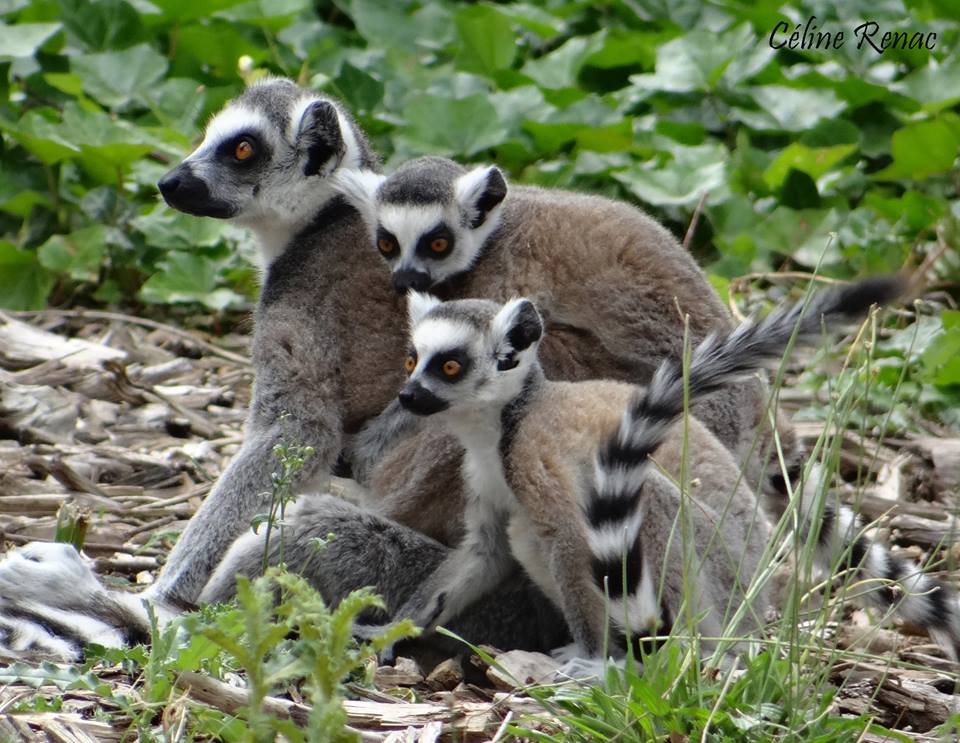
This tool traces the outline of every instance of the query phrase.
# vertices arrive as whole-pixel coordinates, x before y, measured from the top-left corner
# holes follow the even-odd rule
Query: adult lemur
[[[404,366],[410,377],[398,398],[402,407],[433,422],[455,435],[465,448],[463,475],[468,491],[465,540],[396,613],[428,629],[445,622],[496,586],[510,567],[510,551],[562,612],[575,640],[570,655],[593,660],[600,654],[608,619],[621,635],[645,636],[678,617],[684,602],[703,637],[718,637],[741,606],[772,531],[728,451],[704,426],[691,417],[687,430],[675,423],[682,413],[686,394],[693,400],[782,357],[793,336],[815,336],[823,321],[860,316],[875,302],[887,302],[901,291],[898,279],[874,279],[815,294],[805,311],[803,303],[777,310],[760,322],[746,322],[728,334],[708,336],[692,352],[686,384],[680,360],[663,360],[646,389],[613,381],[549,382],[536,358],[545,327],[533,302],[517,298],[502,305],[488,300],[440,301],[426,295],[410,294],[411,347]],[[817,523],[818,544],[829,565],[838,542],[851,545],[864,579],[898,581],[905,591],[896,601],[902,615],[929,630],[955,658],[960,647],[960,616],[953,591],[864,540],[855,521],[844,521],[831,503]],[[768,608],[765,592],[759,589],[735,625],[755,624]],[[680,517],[682,498],[677,484],[684,455],[696,487],[688,491],[687,517]],[[895,601],[889,585],[867,595],[885,610]],[[684,539],[689,539],[694,566],[683,576]],[[689,518],[692,527],[686,536],[677,518]],[[801,519],[809,519],[812,500],[808,498]],[[650,465],[652,459],[665,469],[665,476]]]
[[[349,115],[336,102],[273,78],[250,87],[211,121],[201,145],[158,184],[171,206],[198,216],[228,219],[251,228],[259,240],[265,279],[256,311],[253,350],[256,381],[243,444],[181,536],[156,584],[144,595],[168,611],[230,595],[234,569],[257,570],[257,539],[244,537],[221,559],[256,514],[264,511],[275,463],[272,451],[281,436],[315,447],[298,486],[305,491],[326,477],[349,435],[386,407],[402,382],[403,312],[380,258],[367,247],[367,230],[359,214],[332,189],[330,176],[343,169],[377,169],[377,158]],[[517,292],[536,298],[550,332],[540,348],[542,365],[552,378],[574,380],[601,378],[648,380],[658,360],[679,352],[682,333],[681,311],[689,315],[694,341],[730,325],[726,311],[695,264],[667,231],[633,207],[596,197],[533,189],[525,191],[523,213],[505,203],[499,229],[510,231],[522,251],[484,262],[445,290],[451,296],[481,295],[502,301]],[[371,512],[360,511],[329,497],[306,499],[290,517],[286,558],[334,600],[357,585],[375,584],[393,609],[440,562],[445,550],[419,532],[450,542],[460,535],[462,520],[458,466],[461,454],[457,442],[425,432],[397,445],[371,475]],[[0,564],[0,616],[43,619],[50,636],[70,633],[67,612],[89,615],[93,629],[75,630],[71,647],[88,635],[145,628],[143,609],[102,589],[71,591],[85,569],[70,552],[33,545]],[[511,580],[492,619],[479,610],[466,613],[477,631],[472,637],[504,645],[549,646],[552,633],[526,619],[536,616],[521,580]],[[754,380],[726,388],[698,408],[698,414],[722,441],[734,446],[763,419],[763,382]],[[334,531],[340,536],[319,558],[307,548],[308,537]],[[548,277],[537,273],[521,256],[553,261],[556,269]],[[488,188],[475,189],[477,214],[486,208]]]

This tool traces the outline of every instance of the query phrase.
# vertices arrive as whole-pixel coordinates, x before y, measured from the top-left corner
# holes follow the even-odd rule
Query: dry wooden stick
[[[241,708],[249,705],[249,696],[247,692],[205,675],[192,672],[182,672],[174,683],[195,700],[212,706],[230,715],[236,715]],[[309,706],[295,703],[291,701],[267,696],[262,701],[263,709],[270,714],[283,719],[291,719],[301,727],[307,724],[311,710]],[[354,728],[348,725],[346,729],[360,736],[364,740],[381,742],[386,736]]]
[[[252,367],[250,359],[217,346],[196,336],[188,331],[156,321],[115,312],[83,309],[78,310],[49,309],[36,311],[9,311],[12,315],[20,317],[35,317],[45,315],[68,317],[100,319],[124,322],[163,331],[191,342],[213,354],[242,365]]]

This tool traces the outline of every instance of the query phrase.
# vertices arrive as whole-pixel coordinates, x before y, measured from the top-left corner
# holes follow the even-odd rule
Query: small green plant
[[[249,702],[243,714],[249,726],[248,741],[273,741],[278,734],[293,742],[350,741],[357,737],[346,725],[346,715],[342,706],[343,680],[362,669],[367,659],[394,642],[416,634],[416,629],[409,621],[395,624],[374,640],[359,644],[353,638],[352,629],[359,615],[370,608],[384,609],[383,602],[369,588],[350,593],[334,610],[328,608],[320,595],[301,577],[274,568],[252,582],[241,576],[238,580],[238,606],[231,610],[217,613],[207,620],[198,619],[192,629],[219,646],[244,672],[248,682]],[[263,703],[265,697],[287,684],[301,682],[305,699],[312,708],[306,730],[299,729],[292,721],[279,719],[265,711]]]
[[[271,474],[271,488],[268,513],[255,516],[250,525],[256,531],[262,527],[266,529],[261,569],[265,572],[270,562],[270,549],[273,529],[277,528],[279,532],[279,544],[277,564],[282,566],[284,558],[284,517],[287,506],[298,498],[294,488],[298,475],[304,467],[308,459],[315,454],[313,447],[299,442],[291,441],[285,425],[290,416],[288,412],[284,412],[279,419],[285,433],[274,447],[273,452],[279,462],[279,469]],[[317,541],[318,548],[323,546],[324,541]]]
[[[82,508],[69,501],[65,501],[58,510],[54,538],[55,542],[71,544],[78,552],[82,551],[89,523],[89,509]]]

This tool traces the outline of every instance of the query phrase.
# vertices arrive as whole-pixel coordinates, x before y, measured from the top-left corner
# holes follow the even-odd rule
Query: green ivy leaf
[[[512,66],[516,53],[516,40],[510,20],[493,7],[485,5],[463,7],[454,17],[461,44],[456,59],[457,66],[464,70],[490,76],[497,71]]]
[[[372,111],[380,104],[383,99],[385,87],[383,82],[375,78],[367,72],[355,66],[348,61],[344,61],[341,66],[339,74],[335,81],[336,88],[342,99],[357,113],[368,113]]]
[[[946,113],[935,119],[910,124],[893,133],[891,149],[894,163],[873,175],[875,179],[882,180],[895,180],[903,178],[920,179],[952,170],[960,148],[960,117],[952,113]]]
[[[141,44],[122,51],[112,51],[75,57],[71,61],[71,70],[82,78],[84,89],[94,98],[110,108],[119,109],[135,101],[143,101],[146,92],[163,79],[168,67],[167,59],[148,44]]]
[[[820,120],[833,118],[847,107],[846,102],[839,99],[831,89],[800,89],[777,85],[752,87],[749,92],[754,101],[758,104],[767,117],[750,116],[747,112],[739,111],[741,120],[757,129],[769,129],[789,131],[803,131],[814,127]]]
[[[73,280],[93,282],[98,279],[100,269],[106,250],[107,228],[102,225],[92,225],[72,232],[68,235],[53,235],[38,249],[37,254],[40,264],[53,272],[68,274]]]
[[[37,310],[43,308],[47,297],[54,283],[54,278],[39,262],[34,253],[17,249],[12,243],[0,241],[0,307],[13,310]]]
[[[60,125],[49,120],[46,116],[48,109],[28,111],[16,124],[0,118],[0,128],[44,163],[51,164],[77,156],[80,152],[80,148],[65,137]]]
[[[229,306],[239,306],[243,304],[243,298],[228,289],[216,287],[220,271],[219,263],[204,255],[179,251],[170,251],[164,260],[158,264],[159,271],[148,278],[141,288],[139,298],[148,303],[200,303],[217,310],[222,310]]]
[[[142,40],[144,36],[144,30],[137,12],[126,0],[59,0],[60,16],[66,29],[88,49],[100,51],[125,47]]]
[[[470,156],[497,145],[506,137],[507,131],[497,119],[496,111],[485,95],[477,94],[458,100],[432,95],[422,95],[411,98],[403,110],[409,127],[401,136],[415,143],[425,152],[451,155],[461,153]]]
[[[720,35],[704,30],[696,30],[661,45],[657,50],[655,72],[651,74],[635,75],[630,78],[633,84],[643,90],[677,92],[708,91],[714,89],[722,78],[727,85],[736,84],[756,73],[766,65],[772,57],[772,49],[763,50],[766,45],[759,43],[749,24],[742,24]]]
[[[621,172],[613,173],[613,177],[625,185],[635,195],[644,202],[657,206],[695,206],[705,191],[709,193],[710,202],[715,203],[724,200],[729,194],[726,165],[728,158],[725,148],[714,143],[697,147],[679,147],[674,150],[673,157],[664,164],[656,168],[638,165]]]
[[[429,15],[421,15],[432,6],[410,15],[404,12],[402,3],[394,2],[384,3],[379,0],[350,0],[349,13],[360,33],[369,43],[406,54],[415,53],[424,42],[427,47],[433,47],[442,37],[430,31],[431,19]],[[452,27],[445,30],[447,35],[452,34]]]
[[[221,222],[211,219],[202,219],[179,212],[162,205],[158,205],[151,211],[130,221],[131,226],[143,234],[148,244],[155,247],[167,249],[188,249],[202,247],[212,247],[222,242],[225,225]]]
[[[0,61],[26,57],[32,57],[43,44],[62,28],[61,23],[18,23],[12,26],[0,22]]]
[[[542,88],[559,89],[575,87],[578,74],[589,57],[603,48],[606,36],[604,30],[588,36],[575,37],[541,58],[529,61],[523,66],[522,72],[539,84]]]
[[[960,100],[960,61],[955,57],[944,63],[939,63],[932,58],[925,67],[915,71],[898,82],[891,85],[892,89],[920,102],[925,110],[934,112],[956,105]]]
[[[940,319],[942,323],[943,331],[936,336],[935,341],[928,344],[920,356],[928,380],[939,387],[946,387],[954,385],[960,385],[960,311],[944,310]]]
[[[838,145],[832,147],[814,148],[808,147],[798,142],[794,142],[787,146],[765,171],[763,175],[763,179],[770,189],[780,188],[791,169],[805,173],[815,180],[828,172],[858,148],[854,144]]]
[[[211,16],[218,12],[245,2],[247,0],[164,0],[155,6],[160,10],[165,18],[175,23],[185,25],[191,21]]]

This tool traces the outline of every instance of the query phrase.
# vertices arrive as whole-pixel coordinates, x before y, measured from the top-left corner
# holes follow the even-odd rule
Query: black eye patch
[[[423,234],[418,241],[415,252],[418,258],[430,260],[443,260],[453,253],[455,245],[455,238],[453,232],[446,223],[442,222],[429,231]]]
[[[269,148],[258,135],[251,131],[246,131],[229,138],[219,145],[216,150],[217,159],[228,164],[238,167],[246,168],[269,159],[270,153]],[[252,149],[252,154],[242,160],[237,157],[238,147],[245,141]]]
[[[444,382],[452,384],[459,382],[467,375],[472,365],[468,352],[465,348],[457,348],[435,354],[425,366],[425,372]],[[454,363],[457,367],[455,373],[449,373],[453,367],[449,365]]]

